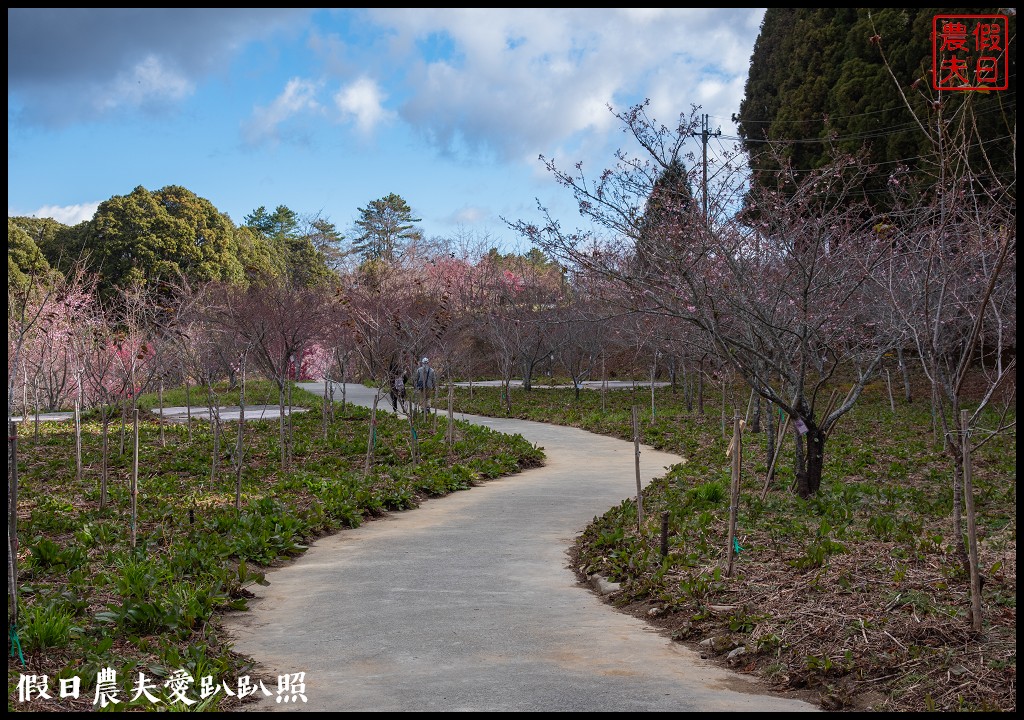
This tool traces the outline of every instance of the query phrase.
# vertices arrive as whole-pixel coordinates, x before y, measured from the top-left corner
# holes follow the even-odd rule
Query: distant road
[[[574,429],[524,421],[464,416],[468,420],[503,432],[518,433],[545,448],[546,466],[492,481],[317,541],[300,559],[268,574],[269,587],[256,587],[250,612],[231,615],[229,626],[238,651],[256,658],[271,676],[304,672],[306,703],[295,706],[264,699],[257,709],[328,711],[817,711],[815,705],[763,694],[750,679],[715,667],[635,618],[610,608],[588,589],[580,586],[568,565],[567,551],[574,538],[592,519],[635,492],[634,445]],[[662,474],[679,457],[642,447],[641,464],[644,483]],[[369,406],[374,390],[350,383],[345,390],[348,401]],[[309,383],[304,388],[322,394],[323,384]]]

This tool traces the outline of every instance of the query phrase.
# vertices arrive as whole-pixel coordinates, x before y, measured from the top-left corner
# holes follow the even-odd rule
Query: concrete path
[[[163,416],[165,421],[170,422],[186,423],[190,417],[195,420],[208,420],[210,413],[208,406],[193,406],[191,409],[185,406],[163,407]],[[281,415],[281,409],[279,405],[247,405],[245,409],[245,422],[279,419]],[[242,409],[238,406],[222,406],[217,408],[220,421],[236,421],[240,419]],[[296,406],[292,406],[289,412],[296,413],[306,412],[307,408]],[[151,412],[156,415],[160,415],[160,408],[152,408]],[[286,406],[284,413],[288,414],[289,410]]]
[[[595,517],[635,492],[633,444],[572,429],[524,421],[464,416],[469,421],[521,435],[545,448],[547,465],[439,499],[318,541],[300,559],[268,574],[269,587],[258,587],[249,612],[233,614],[227,623],[237,651],[254,657],[271,677],[304,672],[306,703],[276,703],[276,694],[250,707],[260,710],[363,711],[816,711],[817,707],[792,699],[763,695],[749,678],[717,668],[631,616],[608,607],[591,591],[579,585],[568,565],[567,551],[575,536]],[[642,447],[641,468],[646,483],[680,458]],[[369,405],[373,390],[349,384],[347,400]],[[310,382],[305,389],[322,393],[322,386]]]

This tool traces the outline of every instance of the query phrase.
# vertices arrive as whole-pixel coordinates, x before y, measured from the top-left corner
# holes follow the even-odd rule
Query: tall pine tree
[[[945,9],[933,8],[768,8],[751,59],[745,94],[737,117],[740,136],[751,159],[754,183],[768,188],[779,184],[781,166],[788,162],[798,173],[826,165],[834,152],[852,154],[864,151],[876,170],[865,179],[863,191],[873,205],[884,204],[889,178],[905,170],[918,192],[926,192],[938,176],[932,139],[919,122],[935,124],[939,102],[945,122],[960,123],[971,139],[972,165],[1005,177],[1014,177],[1015,93],[1015,16],[1009,16],[1008,91],[938,93],[932,89],[932,28],[935,15],[1002,14],[998,8]]]

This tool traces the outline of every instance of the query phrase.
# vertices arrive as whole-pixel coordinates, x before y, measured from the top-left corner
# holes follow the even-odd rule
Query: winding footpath
[[[231,614],[226,625],[238,652],[254,657],[269,676],[304,672],[306,703],[276,703],[277,692],[246,709],[317,711],[814,711],[818,708],[801,701],[762,694],[752,679],[718,668],[634,617],[610,608],[578,582],[569,567],[567,551],[576,535],[595,517],[636,492],[633,443],[542,423],[458,414],[459,418],[508,433],[518,433],[545,449],[547,465],[449,495],[317,541],[301,558],[267,574],[270,586],[257,587],[248,612]],[[681,458],[641,446],[641,470],[645,484]],[[373,391],[351,383],[346,389],[347,400],[369,407]],[[322,395],[322,383],[303,386]]]

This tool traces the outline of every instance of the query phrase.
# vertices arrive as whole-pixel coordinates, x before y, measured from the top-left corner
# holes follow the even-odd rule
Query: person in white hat
[[[436,388],[436,375],[434,369],[430,366],[428,357],[423,357],[415,372],[414,378],[415,388],[418,395],[425,414],[430,411],[430,402]]]

